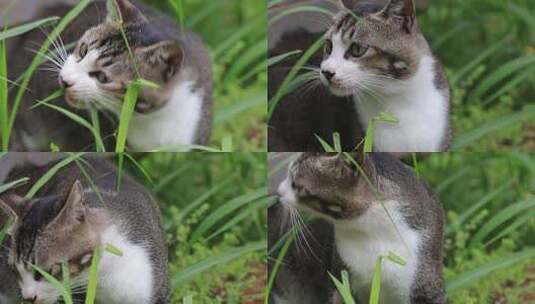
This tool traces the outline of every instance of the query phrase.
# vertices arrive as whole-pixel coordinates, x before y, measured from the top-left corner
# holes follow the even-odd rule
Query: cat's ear
[[[142,14],[143,13],[127,0],[107,0],[107,17],[108,21],[116,21],[121,20],[125,23],[135,23],[146,22],[149,20]]]
[[[7,216],[11,218],[13,222],[11,226],[7,231],[8,234],[13,235],[15,228],[20,220],[24,215],[25,206],[28,201],[24,198],[14,194],[9,194],[4,196],[0,200],[0,208]],[[5,220],[4,223],[8,223]]]
[[[184,53],[183,49],[179,43],[175,41],[163,41],[153,45],[136,49],[136,53],[148,64],[154,69],[158,69],[162,76],[163,81],[167,82],[176,75],[182,66],[184,58]]]
[[[386,19],[393,19],[401,21],[403,29],[408,33],[412,33],[414,30],[416,22],[416,10],[414,0],[390,0],[380,13],[378,14],[382,17]]]
[[[57,216],[54,222],[60,221],[63,223],[79,223],[85,221],[86,208],[83,202],[83,187],[80,181],[76,180],[71,188],[63,207]]]

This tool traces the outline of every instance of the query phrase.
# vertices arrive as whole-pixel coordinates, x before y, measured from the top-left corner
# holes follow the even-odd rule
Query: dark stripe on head
[[[138,47],[144,47],[152,45],[164,40],[164,36],[157,29],[150,25],[145,23],[138,24],[131,24],[124,27],[123,30],[129,45],[131,49]],[[98,60],[104,59],[106,57],[111,57],[112,59],[128,51],[123,35],[119,29],[118,31],[113,32],[104,39],[100,41],[98,48],[101,49]]]
[[[39,234],[59,213],[66,201],[61,196],[51,196],[49,197],[45,197],[31,202],[31,208],[24,216],[21,226],[18,228],[16,236],[16,256],[19,261],[23,260],[25,261],[30,260],[31,254],[32,254],[36,239]]]

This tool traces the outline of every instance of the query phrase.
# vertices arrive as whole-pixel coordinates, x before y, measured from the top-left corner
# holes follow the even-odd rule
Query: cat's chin
[[[353,91],[351,90],[341,88],[330,86],[328,86],[328,88],[331,93],[332,94],[337,97],[349,97],[353,95]]]
[[[66,90],[64,96],[67,103],[70,106],[77,109],[88,109],[88,105],[87,102],[76,99],[71,92],[67,91]]]

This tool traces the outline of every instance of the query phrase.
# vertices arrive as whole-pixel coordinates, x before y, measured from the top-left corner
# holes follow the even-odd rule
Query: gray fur
[[[161,214],[158,206],[152,197],[143,187],[130,177],[123,173],[120,191],[116,191],[117,169],[101,156],[94,155],[86,158],[90,166],[85,168],[103,198],[102,202],[93,191],[86,191],[80,196],[84,205],[68,204],[69,199],[73,199],[73,192],[79,180],[81,189],[93,189],[77,165],[73,163],[61,169],[37,194],[36,199],[25,203],[24,210],[18,214],[19,219],[16,223],[10,261],[14,261],[18,259],[31,260],[47,268],[55,256],[60,256],[67,251],[72,252],[84,253],[95,246],[95,236],[107,226],[109,222],[116,224],[129,241],[138,244],[145,244],[150,256],[155,276],[151,303],[169,303],[169,295],[167,264],[167,248],[163,231]],[[9,181],[20,177],[30,177],[30,183],[0,196],[2,200],[9,202],[12,195],[24,195],[35,181],[52,167],[56,162],[41,166],[28,164],[11,169]],[[65,214],[83,214],[84,223],[91,223],[86,230],[78,228],[77,232],[62,236],[73,240],[71,245],[59,248],[49,247],[41,247],[45,244],[53,244],[53,238],[61,238],[62,230],[68,229],[70,221],[79,220],[79,216],[65,218]],[[85,211],[81,213],[74,211],[82,207]],[[80,260],[76,266],[83,264]]]
[[[398,201],[400,205],[399,209],[404,219],[411,229],[418,231],[423,237],[421,245],[417,250],[419,257],[417,276],[412,283],[410,298],[412,304],[423,303],[446,303],[446,298],[442,273],[442,248],[444,217],[442,206],[432,191],[425,182],[417,178],[411,170],[398,160],[386,153],[376,153],[366,154],[363,158],[361,153],[354,153],[353,156],[369,178],[373,186],[376,187],[382,199]],[[300,201],[317,212],[322,213],[327,221],[333,223],[350,219],[366,212],[372,201],[376,201],[374,191],[370,188],[358,169],[342,155],[325,153],[304,153],[289,169]],[[325,272],[325,263],[330,263],[330,273],[339,273],[338,269],[343,269],[336,252],[332,252],[330,260],[323,258],[316,262],[300,258],[301,263],[307,263],[308,271]],[[287,277],[278,278],[285,287],[289,281],[304,282],[308,279],[299,272],[288,269],[280,275]],[[334,204],[340,206],[342,211],[336,214],[322,207]],[[330,245],[331,240],[318,233],[322,246]],[[280,218],[274,227],[270,226],[270,233],[274,233],[273,240],[283,235],[271,230],[278,228]],[[311,293],[320,292],[319,290],[311,289]],[[279,219],[284,211],[278,211]],[[321,276],[316,272],[315,276]],[[316,227],[313,231],[318,231]],[[312,288],[309,283],[308,288]]]
[[[144,18],[132,13],[125,13],[125,31],[137,60],[139,75],[160,85],[159,89],[144,88],[140,93],[136,111],[141,115],[154,111],[162,107],[167,101],[172,88],[180,81],[193,81],[195,87],[204,89],[204,98],[202,108],[202,116],[196,131],[195,144],[204,144],[209,140],[212,126],[212,83],[211,60],[202,40],[188,29],[183,29],[164,14],[132,0],[133,6]],[[64,151],[79,151],[91,149],[94,144],[93,136],[82,127],[58,112],[45,107],[29,110],[36,100],[42,100],[59,88],[57,76],[48,71],[37,71],[30,82],[29,91],[25,94],[15,124],[10,150],[19,151],[49,151],[49,142],[53,142]],[[137,77],[123,40],[116,27],[106,17],[106,5],[104,1],[94,1],[61,33],[65,44],[77,42],[74,52],[79,52],[82,43],[101,48],[109,56],[101,58],[98,63],[99,67],[114,83],[106,86],[108,96],[121,102],[127,84]],[[9,64],[9,79],[15,79],[27,68],[28,60],[33,53],[25,50],[45,41],[45,36],[39,30],[35,30],[7,41]],[[35,19],[51,16],[63,16],[71,9],[71,5],[55,3],[49,5],[45,0],[40,6]],[[117,125],[116,118],[106,114],[101,116],[102,135],[108,147],[114,147],[112,139]],[[67,108],[71,105],[83,107],[67,89],[66,96],[56,104]],[[87,112],[71,107],[70,109],[84,117],[88,117]],[[170,47],[182,50],[180,55],[169,57],[178,52],[172,52]],[[129,1],[120,0],[123,6]]]

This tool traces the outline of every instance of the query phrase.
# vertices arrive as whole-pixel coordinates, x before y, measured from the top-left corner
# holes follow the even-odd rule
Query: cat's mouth
[[[67,89],[64,92],[64,96],[67,103],[71,106],[78,109],[87,109],[88,107],[88,105],[86,101],[81,100],[77,98],[76,93],[71,90]]]
[[[334,79],[328,80],[323,77],[321,77],[321,81],[325,87],[327,87],[332,94],[338,97],[347,97],[353,95],[353,91],[342,84],[336,79]]]

